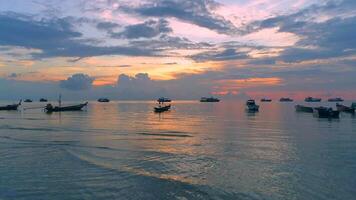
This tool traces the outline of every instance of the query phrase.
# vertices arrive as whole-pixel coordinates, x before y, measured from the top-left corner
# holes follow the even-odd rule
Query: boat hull
[[[14,111],[18,110],[18,106],[20,105],[6,105],[8,106],[4,106],[0,107],[0,111]]]
[[[349,107],[339,104],[336,105],[338,111],[343,112],[354,114],[355,112],[355,108],[351,107]]]
[[[339,111],[335,111],[330,108],[326,108],[320,107],[318,108],[314,108],[314,116],[318,117],[319,118],[339,118],[340,113]]]
[[[86,105],[87,107],[88,102],[85,102],[87,103],[76,105],[63,107],[59,107],[57,106],[52,108],[48,107],[46,107],[46,111],[47,113],[58,112],[75,111],[81,111]]]
[[[301,112],[312,113],[314,112],[314,109],[311,107],[309,107],[301,105],[296,105],[295,108],[297,112]]]
[[[159,113],[165,112],[170,110],[171,106],[172,105],[167,105],[169,106],[155,107],[154,108],[154,112]]]

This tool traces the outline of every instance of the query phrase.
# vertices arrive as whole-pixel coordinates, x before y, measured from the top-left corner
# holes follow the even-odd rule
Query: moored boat
[[[321,102],[322,99],[320,98],[307,97],[303,100],[306,102]]]
[[[220,102],[220,99],[213,97],[202,97],[200,100],[200,102]]]
[[[4,106],[0,106],[0,111],[13,111],[18,110],[18,108],[21,104],[22,100],[19,100],[21,101],[17,104],[8,105]]]
[[[261,102],[272,102],[272,99],[264,98],[263,99],[262,97]]]
[[[340,112],[338,111],[333,110],[332,108],[324,107],[317,107],[315,108],[314,109],[314,116],[321,118],[339,118],[339,116]]]
[[[41,102],[48,102],[48,100],[44,98],[42,98],[38,101]]]
[[[100,98],[99,97],[98,102],[105,103],[109,102],[111,101],[107,98]]]
[[[342,102],[345,100],[343,99],[338,97],[336,98],[330,98],[329,97],[328,102]]]
[[[337,110],[341,112],[344,112],[354,114],[355,112],[355,108],[351,107],[353,106],[349,107],[338,103],[336,105]]]
[[[356,102],[354,102],[353,104],[352,102],[351,108],[355,108],[356,110]]]
[[[167,102],[171,102],[172,100],[168,98],[162,97],[161,97],[157,99],[157,102],[162,103]]]
[[[282,97],[282,99],[281,97],[279,101],[282,102],[293,102],[294,100],[290,98],[286,98]]]
[[[157,107],[154,107],[154,112],[159,113],[165,112],[170,110],[171,106],[172,105],[160,105],[162,104],[158,105]]]
[[[295,108],[297,112],[300,112],[313,113],[314,111],[315,110],[311,107],[300,105],[296,105]]]
[[[88,104],[88,102],[87,102],[80,104],[76,105],[66,106],[57,106],[53,107],[52,104],[47,104],[45,108],[45,111],[48,113],[57,112],[74,111],[81,111],[83,107],[87,106]]]
[[[258,106],[255,102],[255,100],[251,99],[246,102],[246,107],[247,111],[252,112],[258,112],[259,110],[259,104]]]
[[[34,102],[30,99],[26,99],[25,101],[24,99],[24,102],[29,103]]]

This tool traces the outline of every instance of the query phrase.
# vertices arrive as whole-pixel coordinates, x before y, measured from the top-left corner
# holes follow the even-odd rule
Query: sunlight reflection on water
[[[257,113],[246,113],[243,102],[227,101],[213,104],[188,101],[173,102],[173,107],[170,112],[159,114],[153,113],[154,102],[112,102],[104,104],[91,102],[86,110],[81,112],[56,113],[49,115],[39,110],[26,110],[22,112],[0,112],[0,199],[116,199],[258,199],[352,199],[356,194],[356,183],[352,177],[356,172],[356,118],[343,113],[340,120],[328,120],[318,119],[309,114],[294,112],[293,103],[261,103],[261,111]]]

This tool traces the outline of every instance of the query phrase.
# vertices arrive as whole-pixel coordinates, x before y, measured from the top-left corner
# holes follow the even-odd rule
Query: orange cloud
[[[235,94],[233,93],[238,93],[239,90],[247,88],[251,88],[263,86],[275,86],[280,85],[284,82],[281,78],[277,77],[261,78],[256,77],[254,78],[240,79],[222,80],[216,81],[216,85],[217,84],[214,88],[214,93],[222,95],[230,93]]]

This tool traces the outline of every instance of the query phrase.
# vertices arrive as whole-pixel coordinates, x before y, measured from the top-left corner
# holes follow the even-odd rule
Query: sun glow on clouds
[[[117,80],[118,74],[125,74],[133,76],[138,73],[144,72],[149,74],[152,79],[159,80],[170,80],[176,78],[176,74],[187,73],[195,73],[204,71],[208,69],[212,69],[216,66],[212,64],[203,63],[195,63],[190,60],[183,57],[137,57],[134,58],[128,57],[100,56],[102,57],[94,57],[82,59],[79,63],[83,65],[83,68],[89,68],[91,72],[87,74],[97,77],[93,85],[106,85],[115,84]]]
[[[236,93],[240,90],[242,89],[259,87],[270,86],[275,86],[283,84],[283,79],[282,79],[278,77],[269,77],[265,78],[253,77],[255,78],[237,79],[219,80],[214,82],[218,85],[214,87],[215,94],[225,94],[232,93],[232,94]]]

